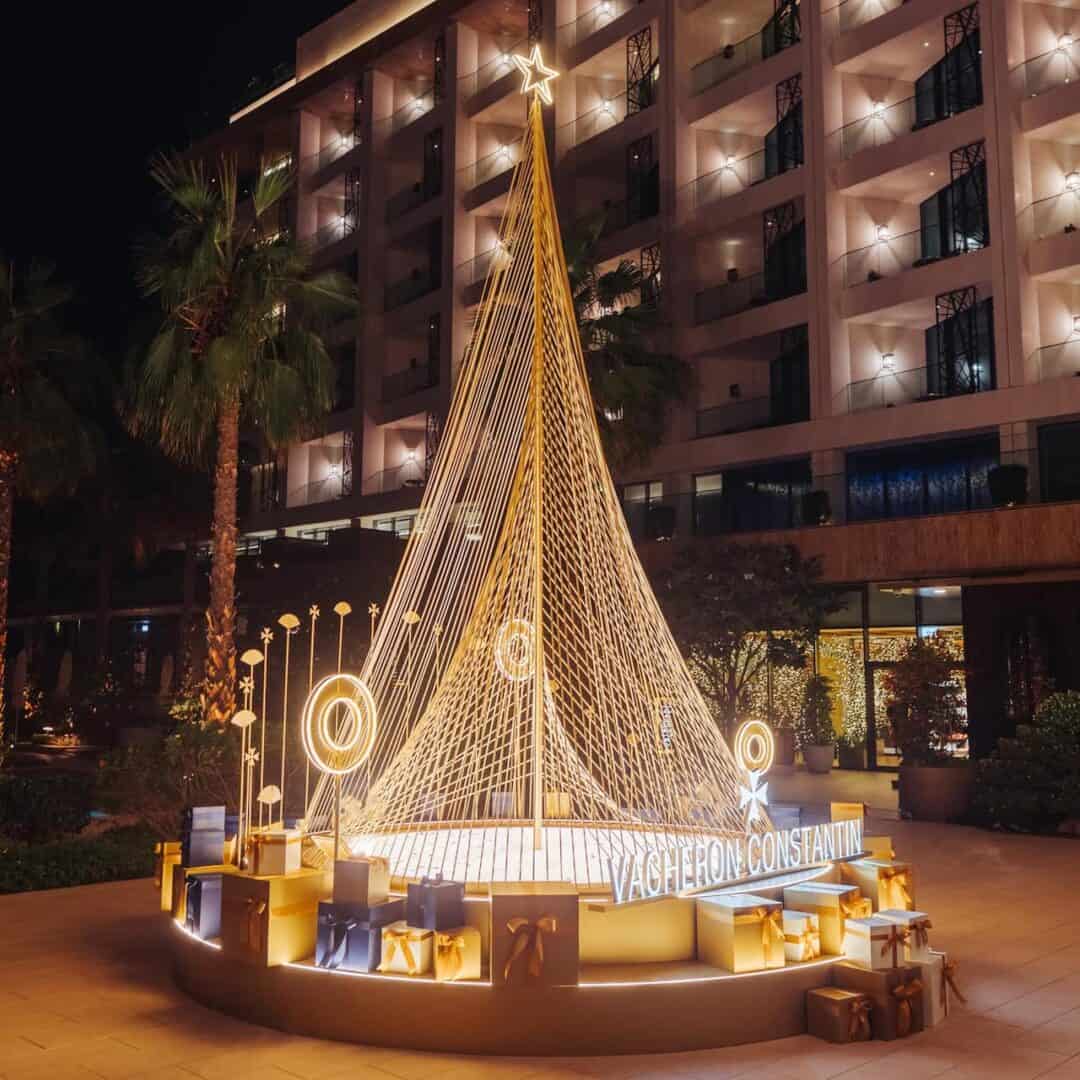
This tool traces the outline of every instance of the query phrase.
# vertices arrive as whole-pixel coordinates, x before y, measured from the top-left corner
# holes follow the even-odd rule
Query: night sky
[[[0,69],[3,109],[2,215],[0,219],[0,252],[20,258],[35,254],[55,260],[62,276],[77,288],[79,300],[73,318],[113,359],[126,348],[138,298],[132,282],[132,246],[135,236],[153,222],[154,196],[146,164],[156,149],[181,148],[224,123],[233,103],[241,97],[250,79],[293,57],[295,37],[346,5],[345,0],[189,0],[185,3],[56,4],[40,2],[21,5],[19,33],[5,33],[5,59]]]

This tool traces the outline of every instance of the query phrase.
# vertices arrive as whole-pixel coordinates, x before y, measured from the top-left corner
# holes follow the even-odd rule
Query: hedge
[[[118,828],[89,838],[73,838],[34,846],[0,843],[0,894],[65,887],[152,876],[153,871],[155,836],[142,825]]]

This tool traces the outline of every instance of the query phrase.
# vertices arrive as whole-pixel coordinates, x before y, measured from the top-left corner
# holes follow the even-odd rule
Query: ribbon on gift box
[[[928,948],[929,942],[928,932],[932,927],[932,923],[928,917],[923,917],[908,924],[908,929],[913,936],[916,944],[920,948],[924,949]]]
[[[330,944],[323,957],[322,967],[332,970],[339,968],[346,956],[349,932],[359,924],[359,920],[352,916],[340,916],[335,913],[327,913],[320,916],[320,922],[329,927],[330,933]]]
[[[852,899],[839,898],[838,904],[841,916],[845,919],[867,918],[872,915],[872,903],[868,898],[860,896]]]
[[[901,947],[906,945],[910,939],[910,933],[907,927],[892,925],[880,949],[880,955],[885,957],[891,948],[892,954],[892,962],[891,967],[899,967],[899,954]]]
[[[767,954],[773,943],[784,944],[785,938],[782,923],[782,911],[779,907],[774,909],[758,908],[752,912],[755,919],[761,919],[762,929],[762,945]]]
[[[416,974],[419,966],[418,962],[410,946],[413,930],[407,926],[402,929],[391,927],[383,927],[383,958],[379,969],[383,971],[389,971],[396,953],[400,948],[406,965],[407,973],[411,975]]]
[[[264,899],[257,897],[248,897],[245,902],[246,910],[246,945],[250,952],[260,953],[262,949],[264,918],[268,908],[268,904]]]
[[[910,910],[913,906],[913,901],[909,890],[910,872],[907,867],[890,867],[879,869],[879,882],[884,885],[888,899],[887,908],[898,910]]]
[[[528,975],[535,978],[541,974],[544,961],[543,934],[557,932],[557,919],[549,914],[543,914],[534,923],[524,917],[514,917],[507,922],[506,927],[512,938],[510,953],[504,967],[503,975],[504,981],[508,982],[514,965],[521,956],[527,956],[526,970]]]
[[[872,1008],[872,1001],[865,995],[859,994],[849,1000],[848,1027],[848,1036],[851,1041],[856,1041],[861,1035],[869,1040],[871,1034],[870,1025],[870,1015]]]
[[[807,960],[817,958],[821,953],[820,934],[809,927],[798,934],[784,933],[784,943],[800,946],[800,960]]]
[[[892,993],[898,1004],[897,1021],[897,1036],[902,1038],[910,1034],[913,1020],[913,1010],[912,1001],[921,995],[923,988],[920,979],[912,979],[893,988]]]
[[[464,954],[466,946],[464,934],[440,932],[435,935],[436,964],[441,969],[445,966],[448,981],[454,981],[460,973],[463,966]]]
[[[942,963],[942,976],[940,990],[941,1002],[946,1015],[948,1014],[949,1004],[949,991],[951,990],[962,1003],[966,1003],[966,999],[956,984],[955,979],[958,964],[945,956]]]
[[[195,934],[196,930],[193,914],[193,907],[199,906],[201,901],[202,878],[189,876],[185,880],[185,926],[188,932]]]

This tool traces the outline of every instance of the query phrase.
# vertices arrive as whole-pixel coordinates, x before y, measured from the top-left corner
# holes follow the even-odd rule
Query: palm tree
[[[657,350],[656,341],[665,324],[653,292],[656,283],[646,280],[637,264],[623,259],[613,268],[602,272],[598,264],[597,249],[604,225],[603,213],[578,221],[564,240],[569,279],[601,435],[612,468],[645,463],[662,440],[671,404],[683,400],[692,386],[692,370],[683,360]]]
[[[170,228],[139,251],[138,281],[146,294],[159,298],[165,318],[131,377],[127,414],[132,430],[156,441],[172,459],[213,469],[212,553],[204,694],[204,719],[225,724],[235,712],[234,595],[239,431],[242,423],[258,429],[271,448],[311,435],[332,405],[334,370],[318,329],[324,318],[357,310],[356,285],[337,272],[312,273],[310,252],[281,229],[281,203],[293,183],[289,170],[260,167],[249,202],[239,200],[236,159],[222,159],[210,176],[202,163],[162,156],[153,166],[150,174],[164,195]]]
[[[80,415],[80,391],[85,385],[84,351],[80,340],[62,329],[59,318],[73,291],[53,281],[54,266],[42,261],[33,261],[20,273],[13,262],[0,257],[0,732],[3,724],[8,593],[15,495],[41,501],[53,495],[72,491],[80,477],[94,466],[94,445],[89,426]]]

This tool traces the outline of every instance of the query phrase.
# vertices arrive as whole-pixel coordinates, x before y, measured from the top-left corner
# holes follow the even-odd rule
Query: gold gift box
[[[822,954],[842,955],[845,924],[847,918],[869,917],[873,913],[870,901],[860,895],[858,886],[817,881],[785,888],[783,893],[785,909],[818,915]]]
[[[225,952],[248,963],[265,966],[274,966],[306,959],[314,954],[317,931],[318,902],[331,898],[332,872],[328,870],[301,869],[287,875],[275,876],[228,875],[223,879],[222,900],[222,944]]]
[[[380,972],[413,975],[426,975],[432,973],[433,957],[434,931],[408,926],[403,919],[382,928],[381,957],[379,968]],[[479,943],[477,938],[476,945],[478,951]]]
[[[350,903],[371,906],[384,902],[388,898],[390,889],[390,868],[388,859],[377,856],[354,856],[346,859],[338,859],[334,864],[333,898],[336,903]]]
[[[802,962],[818,959],[821,955],[821,942],[819,920],[817,914],[784,910],[782,916],[785,946],[785,959],[789,962]]]
[[[186,919],[186,879],[192,874],[206,875],[213,874],[234,875],[238,873],[237,868],[231,864],[226,864],[217,866],[203,867],[181,867],[177,865],[171,876],[171,895],[168,909],[175,920],[184,923]]]
[[[299,830],[286,830],[279,827],[273,827],[254,832],[251,836],[251,849],[252,853],[251,870],[253,876],[266,877],[281,875],[295,872],[301,868],[302,835]]]
[[[870,900],[874,911],[885,910],[914,910],[914,890],[912,868],[908,863],[887,859],[861,859],[839,864],[842,878],[846,881],[857,886],[864,897]]]
[[[579,901],[576,887],[565,882],[507,883],[491,884],[491,977],[493,983],[536,986],[577,985],[578,980],[579,956]]]
[[[582,964],[655,963],[693,960],[696,955],[696,905],[693,898],[668,897],[659,900],[628,905],[585,903],[580,906],[580,960]]]
[[[873,859],[890,860],[895,859],[895,852],[891,837],[887,836],[863,836],[863,849],[868,857]]]
[[[159,890],[161,911],[171,911],[173,906],[173,885],[174,867],[179,866],[181,859],[181,841],[162,841],[155,844],[154,849],[155,858],[154,881],[155,885]]]
[[[782,917],[782,905],[778,902],[751,894],[719,894],[697,898],[697,948],[699,960],[735,973],[783,967],[785,963],[785,944]]]
[[[435,932],[433,960],[435,977],[437,981],[456,981],[477,980],[481,978],[482,961],[481,956],[481,934],[476,928],[467,925],[455,929]]]

